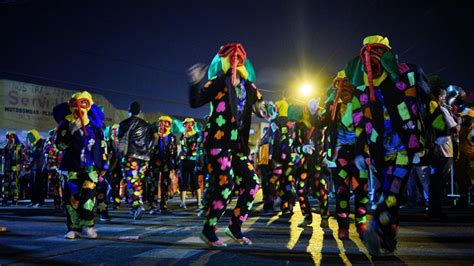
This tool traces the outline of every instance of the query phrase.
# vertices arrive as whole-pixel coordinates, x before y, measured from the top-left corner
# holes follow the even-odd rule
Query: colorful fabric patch
[[[343,116],[341,120],[344,126],[349,127],[352,123],[353,118],[352,117],[352,103],[348,103],[347,106],[346,111]]]
[[[403,168],[399,167],[396,167],[395,171],[394,171],[393,175],[401,178],[405,177],[406,173],[407,175],[407,170]]]
[[[216,124],[220,127],[226,123],[226,121],[223,117],[222,115],[219,115],[217,119],[216,120]]]
[[[360,111],[353,113],[353,121],[355,126],[357,126],[361,120],[363,116],[362,112]]]
[[[371,133],[370,140],[371,141],[374,143],[378,142],[377,141],[378,134],[374,128]]]
[[[217,104],[216,112],[220,113],[225,111],[226,110],[225,103],[226,102],[223,101],[219,102],[218,106]]]
[[[215,133],[214,138],[218,140],[219,140],[225,135],[224,131],[220,130],[219,130]]]
[[[407,75],[407,76],[409,80],[410,86],[414,86],[415,84],[415,79],[414,72],[409,72]]]
[[[405,102],[403,102],[398,105],[397,106],[398,112],[403,121],[409,120],[411,117],[409,113],[409,111]]]
[[[399,153],[397,154],[396,163],[398,165],[408,165],[408,163],[409,159],[407,154],[403,153]]]
[[[444,130],[445,128],[445,124],[444,119],[441,113],[440,115],[439,115],[433,120],[432,125],[434,129],[440,130]]]
[[[407,87],[407,86],[403,81],[400,81],[396,82],[396,85],[397,89],[402,90],[402,91],[406,89]]]
[[[340,177],[345,178],[347,176],[347,172],[343,169],[341,169],[338,174]]]
[[[418,140],[418,138],[413,134],[412,134],[409,139],[408,147],[411,149],[419,148],[420,146]]]
[[[367,93],[364,93],[360,95],[360,102],[363,106],[364,105],[368,103],[368,97]]]
[[[415,87],[411,87],[405,91],[405,96],[410,97],[415,97],[417,96],[416,89]]]

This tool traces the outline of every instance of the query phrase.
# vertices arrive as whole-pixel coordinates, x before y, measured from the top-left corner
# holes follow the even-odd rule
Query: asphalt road
[[[370,256],[358,236],[352,223],[350,230],[350,240],[342,241],[337,238],[337,222],[331,217],[329,229],[321,229],[319,214],[313,212],[314,220],[313,225],[302,230],[295,226],[303,219],[299,210],[290,218],[284,218],[277,215],[259,213],[262,205],[257,201],[254,212],[245,225],[246,235],[254,241],[252,246],[242,247],[235,243],[224,234],[223,230],[227,224],[230,210],[220,219],[218,236],[230,245],[224,249],[210,249],[198,238],[203,219],[197,216],[195,199],[189,199],[188,209],[179,209],[178,197],[174,197],[170,202],[171,215],[153,215],[145,214],[141,220],[132,221],[126,208],[110,211],[112,219],[109,223],[97,223],[96,227],[99,237],[94,240],[83,239],[67,240],[62,237],[66,234],[65,217],[61,210],[55,210],[50,202],[41,208],[30,208],[23,205],[11,207],[0,207],[0,226],[6,227],[8,231],[0,232],[0,264],[28,265],[33,264],[64,265],[255,265],[309,265],[313,264],[332,265],[386,264],[463,265],[474,265],[474,208],[447,208],[448,219],[430,222],[424,213],[423,208],[401,209],[401,221],[398,238],[399,246],[393,255],[375,258]],[[334,205],[331,200],[330,208],[334,211]],[[313,206],[318,206],[312,198]]]

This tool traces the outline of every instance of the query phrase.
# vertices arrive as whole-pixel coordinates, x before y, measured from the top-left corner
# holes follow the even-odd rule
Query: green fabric
[[[407,106],[405,102],[403,102],[398,105],[397,106],[398,112],[403,121],[409,120],[411,117]]]
[[[290,105],[288,108],[288,119],[291,121],[301,121],[303,118],[304,107],[300,105]]]
[[[444,119],[441,113],[440,115],[439,115],[433,120],[432,125],[434,129],[439,130],[444,130],[445,128],[445,124]]]
[[[348,62],[344,69],[347,78],[350,83],[355,86],[360,86],[365,84],[364,81],[364,76],[363,65],[359,57],[357,57]]]
[[[409,159],[407,154],[398,153],[396,160],[396,165],[408,165],[408,163]]]
[[[381,59],[381,63],[386,72],[388,72],[391,79],[391,80],[395,82],[399,80],[398,67],[398,65],[395,56],[392,51],[386,51],[383,55]]]
[[[331,102],[335,99],[336,95],[336,91],[333,90],[332,93],[331,92],[325,102],[325,104],[327,104]]]
[[[341,169],[338,174],[340,177],[345,178],[346,177],[348,173],[343,169]]]
[[[95,205],[95,198],[91,199],[89,199],[84,203],[83,207],[85,210],[92,211]]]
[[[362,107],[361,106],[359,99],[357,97],[353,97],[352,100],[352,109],[354,110],[356,110]]]
[[[359,173],[359,177],[362,179],[367,179],[368,177],[368,170],[361,170]]]
[[[216,79],[219,74],[222,70],[222,65],[221,60],[219,55],[216,55],[213,59],[209,67],[208,72],[208,80],[212,80]]]
[[[378,134],[374,128],[371,133],[370,140],[375,143],[377,139],[378,135]]]
[[[98,175],[97,171],[93,170],[95,171],[93,171],[88,174],[90,179],[95,183],[99,182],[98,181]]]
[[[256,79],[256,76],[254,68],[249,59],[245,59],[247,60],[244,63],[244,67],[246,68],[248,75],[248,81],[255,83]]]
[[[353,123],[352,114],[352,103],[348,103],[346,109],[345,113],[341,119],[342,124],[347,127],[348,127]]]
[[[222,66],[221,57],[217,54],[213,59],[209,67],[208,72],[208,80],[212,80],[216,79],[219,74],[222,73]],[[252,64],[249,59],[245,59],[244,66],[248,74],[248,76],[247,80],[251,82],[255,82],[256,80],[256,76],[254,68]]]
[[[407,75],[409,80],[410,86],[414,86],[415,84],[415,79],[414,74],[415,76],[414,72],[409,72]]]
[[[71,220],[71,226],[69,226],[73,229],[80,229],[81,227],[79,223],[79,216],[76,210],[70,205],[66,205],[65,207],[67,212],[68,213]]]
[[[347,208],[348,204],[347,201],[341,200],[339,204],[340,208],[344,208],[343,209]]]

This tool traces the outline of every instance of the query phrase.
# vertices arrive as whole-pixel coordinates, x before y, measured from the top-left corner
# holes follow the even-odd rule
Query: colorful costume
[[[334,162],[337,168],[333,168],[333,177],[336,187],[336,214],[339,228],[338,233],[339,238],[348,240],[349,234],[350,194],[351,188],[354,194],[355,223],[360,237],[365,233],[367,227],[366,220],[368,197],[368,181],[369,173],[367,168],[368,160],[367,148],[361,150],[362,159],[367,160],[367,164],[356,164],[355,159],[356,156],[355,151],[356,135],[352,119],[353,107],[353,103],[358,100],[353,98],[353,93],[355,88],[348,82],[344,71],[340,71],[332,83],[330,95],[328,98],[326,105],[325,121],[328,126],[328,134],[330,143],[328,153],[328,160]]]
[[[364,165],[364,148],[368,140],[371,159],[373,161],[376,179],[376,192],[380,198],[374,217],[371,222],[367,241],[370,252],[375,255],[380,252],[380,247],[390,252],[396,248],[396,235],[398,224],[398,211],[400,199],[400,193],[410,172],[413,155],[423,148],[424,142],[421,136],[422,126],[420,115],[422,108],[417,98],[419,74],[417,70],[405,64],[398,64],[392,51],[387,38],[377,35],[366,37],[363,42],[364,45],[358,57],[350,61],[346,67],[345,72],[349,82],[355,87],[352,103],[352,121],[355,128],[356,140],[355,160]]]
[[[109,169],[107,173],[106,178],[111,187],[111,194],[110,196],[113,200],[114,208],[118,208],[122,200],[123,195],[121,195],[121,187],[124,188],[125,184],[123,181],[123,177],[120,162],[122,157],[118,150],[118,131],[119,127],[118,123],[108,127],[105,134],[107,143],[107,148],[109,159]]]
[[[31,206],[39,206],[44,205],[44,199],[46,195],[46,189],[47,183],[46,174],[44,170],[45,158],[43,151],[44,149],[45,141],[39,134],[38,130],[30,130],[27,134],[27,138],[30,144],[27,151],[29,163],[30,176],[29,181],[29,191],[31,202]]]
[[[10,131],[6,133],[7,143],[3,150],[3,155],[2,159],[3,165],[3,172],[4,176],[3,181],[3,200],[2,205],[8,205],[10,200],[14,204],[16,204],[19,197],[19,179],[19,175],[22,170],[23,162],[25,157],[23,151],[24,153],[24,145],[20,141],[15,132]]]
[[[92,97],[87,91],[75,93],[68,102],[56,106],[53,110],[54,117],[58,124],[56,135],[56,145],[63,153],[59,168],[61,172],[62,180],[63,199],[65,206],[67,217],[67,226],[69,231],[64,237],[68,239],[73,239],[79,236],[90,238],[96,238],[97,234],[93,228],[94,224],[94,211],[96,195],[96,187],[99,175],[103,175],[108,168],[105,150],[105,144],[102,128],[102,123],[104,119],[104,115],[98,106],[94,104]],[[82,227],[82,234],[79,233]]]
[[[170,175],[170,171],[178,169],[177,143],[177,139],[175,135],[170,132],[172,122],[172,118],[168,116],[161,116],[158,121],[158,140],[154,147],[154,151],[151,156],[149,173],[147,183],[148,181],[148,201],[151,207],[151,213],[156,212],[156,204],[157,199],[158,185],[160,186],[160,210],[163,214],[169,212],[167,204],[169,197]]]
[[[194,126],[195,122],[193,118],[186,118],[183,123],[185,127],[185,131],[180,140],[181,151],[179,156],[180,162],[180,178],[179,182],[181,194],[181,207],[186,208],[185,200],[187,191],[195,191],[198,204],[198,208],[201,208],[201,194],[197,172],[199,157],[201,156],[201,152],[199,149],[202,141],[199,134],[194,130]]]
[[[56,146],[54,136],[56,131],[54,129],[49,132],[49,137],[44,147],[45,164],[45,168],[48,182],[47,189],[47,194],[49,198],[52,198],[56,209],[58,209],[63,205],[61,201],[61,187],[60,176],[58,168],[60,162],[61,154],[60,150]]]
[[[219,51],[212,61],[207,74],[204,66],[196,65],[190,70],[190,102],[192,107],[196,108],[209,103],[211,110],[203,137],[207,160],[207,169],[213,180],[209,182],[213,187],[201,237],[209,246],[226,246],[217,237],[215,233],[218,221],[224,212],[235,187],[239,193],[239,197],[228,227],[225,231],[232,238],[245,246],[252,242],[241,233],[241,225],[248,217],[256,194],[259,188],[259,180],[248,158],[249,150],[248,143],[252,111],[259,116],[266,115],[266,109],[260,93],[254,83],[255,75],[253,68],[241,44],[225,44]]]
[[[302,213],[304,217],[304,221],[298,226],[303,227],[312,224],[312,216],[311,207],[308,199],[309,189],[311,188],[319,203],[321,219],[321,227],[328,227],[329,212],[328,197],[328,180],[324,179],[321,174],[322,156],[322,146],[323,140],[322,127],[319,122],[320,118],[318,105],[319,101],[311,100],[308,105],[309,109],[304,107],[304,112],[298,123],[298,143],[306,146],[301,146],[302,152],[300,150],[302,165],[296,169],[295,173],[296,179],[296,191]],[[307,147],[311,148],[308,153]],[[303,150],[307,154],[302,154]]]

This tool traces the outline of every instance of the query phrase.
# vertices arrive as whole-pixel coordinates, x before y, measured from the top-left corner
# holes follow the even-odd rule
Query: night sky
[[[450,84],[454,84],[469,90],[473,88],[474,60],[473,52],[474,40],[471,22],[474,10],[457,1],[393,1],[371,0],[343,1],[181,1],[98,1],[0,0],[1,43],[0,70],[3,76],[14,75],[24,80],[43,80],[48,84],[77,89],[85,89],[104,95],[118,108],[125,109],[132,100],[139,100],[145,112],[159,111],[175,115],[191,115],[201,117],[207,113],[207,108],[191,109],[187,103],[186,69],[197,62],[209,64],[221,44],[232,42],[242,42],[256,70],[258,84],[267,99],[277,99],[283,91],[294,92],[302,80],[315,83],[316,94],[323,94],[335,74],[352,58],[358,55],[364,36],[378,34],[387,36],[400,61],[418,64],[428,73],[438,74]]]

